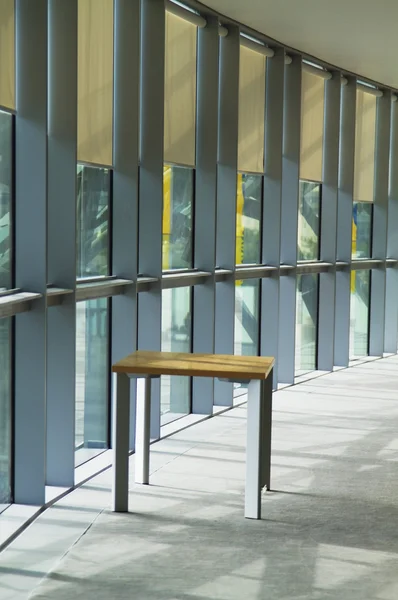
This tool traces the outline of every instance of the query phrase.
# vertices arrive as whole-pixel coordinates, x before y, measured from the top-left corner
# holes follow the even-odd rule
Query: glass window
[[[163,172],[164,197],[163,204],[163,228],[162,261],[163,270],[189,268],[193,267],[193,237],[192,233],[193,211],[193,188],[194,170],[189,168],[180,166],[165,165]]]
[[[12,115],[0,111],[0,290],[6,288],[12,287],[12,259],[11,255],[12,251],[12,229],[11,225],[12,217]]]
[[[352,234],[352,259],[371,258],[371,245],[372,223],[373,204],[369,202],[353,202],[353,209]]]
[[[192,352],[191,313],[191,287],[185,287],[167,290],[163,290],[162,295],[162,341],[161,350],[167,352]],[[161,419],[162,425],[189,413],[191,409],[191,378],[178,376],[161,376]]]
[[[236,280],[235,289],[235,338],[234,351],[235,355],[257,356],[259,353],[259,326],[260,304],[260,279]],[[235,384],[235,395],[239,395],[239,390],[246,391],[248,385],[240,384]]]
[[[76,346],[76,409],[75,442],[76,450],[92,449],[81,454],[82,458],[94,454],[100,450],[108,447],[109,399],[109,301],[104,298],[77,303],[76,330],[77,341]]]
[[[110,193],[110,173],[109,169],[78,165],[77,170],[77,278],[97,276],[105,276],[109,274],[109,235]]]
[[[295,375],[299,376],[314,370],[317,368],[317,346],[318,302],[318,274],[303,274],[297,276],[297,292],[295,344]]]
[[[357,270],[351,272],[351,290],[350,313],[350,358],[358,358],[368,355],[369,314],[370,294],[370,271],[366,270]]]
[[[237,204],[236,227],[236,264],[261,264],[261,237],[260,228],[262,212],[262,193],[263,177],[258,175],[239,173],[237,179]]]
[[[298,261],[318,260],[319,256],[319,241],[320,219],[321,184],[307,181],[300,181],[299,194],[298,234]]]
[[[11,500],[11,319],[0,319],[0,371],[1,375],[0,380],[0,511],[2,504],[8,504]]]

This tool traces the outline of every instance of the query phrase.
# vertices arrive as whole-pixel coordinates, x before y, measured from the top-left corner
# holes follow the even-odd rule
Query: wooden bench
[[[119,512],[128,512],[128,466],[129,456],[130,378],[142,378],[146,379],[144,396],[137,399],[136,411],[135,478],[136,483],[149,484],[149,479],[151,387],[151,379],[166,375],[209,377],[232,382],[248,383],[247,428],[245,508],[245,518],[261,519],[261,488],[270,489],[271,436],[272,422],[272,375],[274,358],[263,357],[137,351],[113,365],[114,381],[113,412],[113,443],[114,447],[113,480],[113,510]]]

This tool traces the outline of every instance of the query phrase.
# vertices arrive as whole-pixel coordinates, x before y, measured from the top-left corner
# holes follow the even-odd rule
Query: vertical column
[[[49,0],[49,22],[48,101],[49,105],[48,120],[48,282],[59,287],[75,290],[76,274],[76,163],[77,141],[77,0],[72,0],[66,3],[62,0]],[[62,305],[49,309],[47,320],[47,484],[68,487],[74,485],[75,407],[75,374],[76,312],[75,293],[65,296]]]
[[[342,87],[341,108],[340,143],[339,181],[337,223],[337,260],[351,264],[352,246],[352,217],[353,195],[355,135],[356,99],[356,82],[355,78],[349,78],[348,83]],[[336,272],[335,338],[334,357],[334,364],[338,366],[348,366],[349,358],[350,310],[350,268]]]
[[[322,199],[321,218],[320,259],[335,264],[336,258],[338,179],[339,149],[341,77],[340,73],[335,72],[330,80],[325,82],[325,108],[324,131]],[[318,345],[318,370],[333,371],[334,361],[335,306],[336,273],[334,269],[333,272],[320,274],[319,279]]]
[[[114,158],[113,185],[113,232],[112,273],[116,276],[137,281],[138,247],[138,145],[139,123],[139,69],[140,47],[140,0],[116,0],[115,5],[114,30],[115,57],[114,68]],[[123,294],[112,299],[112,362],[116,362],[136,349],[137,341],[137,301],[136,284]],[[136,379],[131,379],[130,448],[135,449],[135,405]]]
[[[299,190],[300,133],[301,123],[301,77],[302,65],[300,56],[294,56],[291,64],[285,67],[284,122],[282,176],[281,248],[281,264],[297,265],[298,206]],[[294,383],[295,347],[296,291],[296,274],[295,269],[290,275],[281,277],[280,284],[279,331],[278,358],[278,381],[284,383]]]
[[[220,38],[220,60],[218,150],[217,207],[217,232],[216,255],[217,266],[234,271],[236,259],[236,207],[237,173],[238,117],[239,89],[239,31],[237,27],[232,26],[228,28],[228,36]],[[216,289],[215,352],[225,354],[234,354],[235,285],[234,276],[225,281],[217,283]],[[215,404],[224,406],[231,406],[233,402],[233,384],[216,380],[214,384],[215,394]]]
[[[372,258],[383,260],[383,268],[372,270],[371,277],[369,344],[369,354],[375,356],[382,356],[384,351],[385,312],[386,302],[386,272],[385,261],[387,254],[387,230],[388,198],[389,154],[391,119],[391,93],[386,91],[382,97],[377,99],[376,140],[375,178],[372,237]]]
[[[209,17],[206,28],[198,28],[198,63],[196,160],[195,211],[195,244],[194,259],[196,268],[214,273],[215,267],[216,207],[217,181],[217,142],[218,120],[218,86],[219,52],[218,19]],[[203,285],[193,287],[194,314],[193,319],[193,352],[213,353],[215,340],[215,286],[214,275]],[[212,378],[193,378],[192,399],[192,409],[194,413],[211,414],[214,398],[214,383]]]
[[[141,153],[139,189],[139,273],[158,278],[158,282],[151,291],[138,294],[138,349],[160,351],[161,347],[161,298],[162,254],[163,166],[164,100],[165,12],[163,0],[143,0],[141,6],[141,113],[140,117],[141,131],[140,147]],[[156,438],[160,436],[160,378],[152,381],[151,428],[151,437]]]
[[[263,242],[262,253],[262,263],[278,267],[280,258],[281,201],[282,195],[282,166],[283,112],[285,53],[282,48],[276,50],[273,58],[267,60],[265,118],[266,125],[265,132],[265,163],[263,197],[262,238]],[[278,356],[279,289],[280,285],[279,276],[261,279],[261,309],[260,350],[262,356]],[[277,360],[274,369],[274,388],[278,384]]]
[[[398,259],[398,101],[392,102],[391,113],[390,146],[390,159],[388,211],[387,250],[387,258]],[[386,294],[385,317],[385,329],[384,352],[397,353],[398,337],[398,268],[388,268],[386,275]]]
[[[16,0],[16,50],[17,60],[16,83],[16,153],[15,160],[16,182],[16,246],[15,250],[16,272],[16,287],[42,294],[42,298],[35,303],[31,311],[20,315],[16,318],[15,339],[15,480],[14,502],[29,504],[43,504],[45,499],[45,431],[46,377],[46,328],[47,244],[47,0]]]

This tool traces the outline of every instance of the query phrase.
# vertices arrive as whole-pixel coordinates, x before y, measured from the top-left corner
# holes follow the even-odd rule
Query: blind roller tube
[[[324,85],[325,79],[312,71],[305,69],[303,64],[302,77],[301,122],[300,155],[300,178],[311,181],[322,181],[323,154],[324,118],[324,103],[325,90]]]
[[[239,84],[238,163],[238,170],[245,172],[263,173],[264,169],[264,134],[265,112],[265,86],[266,58],[263,53],[255,52],[242,43],[240,49]]]
[[[305,71],[323,79],[327,80],[331,79],[332,75],[329,71],[323,69],[319,69],[315,67],[304,62],[303,61],[302,66],[303,71]]]
[[[197,63],[197,27],[190,22],[166,10],[165,61],[165,94],[164,117],[164,162],[191,166],[195,166],[196,95]]]
[[[266,57],[270,58],[274,56],[274,51],[266,46],[262,45],[264,44],[257,43],[243,36],[241,36],[240,41],[241,46],[243,46],[255,52],[257,52],[265,56]]]
[[[357,85],[356,100],[355,146],[354,179],[354,186],[353,199],[357,202],[373,202],[374,197],[375,146],[376,126],[376,107],[377,99],[375,95],[366,91],[361,87]]]
[[[200,15],[191,11],[184,7],[169,0],[166,0],[166,10],[171,13],[185,20],[198,27],[202,28],[206,27],[207,23],[206,19]]]

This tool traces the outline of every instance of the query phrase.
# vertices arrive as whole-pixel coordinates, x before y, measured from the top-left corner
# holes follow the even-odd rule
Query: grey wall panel
[[[49,5],[49,80],[51,84],[48,91],[48,239],[48,282],[59,287],[75,290],[76,280],[76,170],[77,138],[77,0],[66,3],[61,0],[50,0]],[[62,304],[49,310],[47,324],[47,410],[46,417],[47,451],[46,480],[48,485],[69,486],[74,485],[75,451],[75,420],[76,314],[75,293],[66,295]]]
[[[231,26],[227,37],[220,39],[219,113],[218,134],[217,213],[217,233],[216,260],[217,266],[233,270],[235,269],[236,225],[237,160],[239,84],[239,28]],[[235,284],[233,278],[227,281],[216,283],[215,335],[215,353],[234,354]],[[233,393],[232,384],[216,380],[214,388],[215,392],[214,404],[229,406],[233,404]]]
[[[136,281],[138,268],[138,169],[139,113],[140,49],[140,0],[115,0],[114,38],[115,44],[114,75],[114,152],[112,229],[113,229],[112,273],[119,277]],[[132,286],[122,295],[112,298],[112,363],[137,349],[137,297],[136,286]],[[130,416],[130,448],[134,448],[135,398],[136,385],[132,385]]]
[[[283,105],[285,60],[285,54],[283,49],[278,49],[273,58],[267,61],[266,82],[266,99],[265,160],[263,198],[262,245],[262,263],[279,267],[280,253],[282,182]],[[262,356],[275,356],[276,362],[273,373],[275,387],[278,380],[278,326],[279,304],[279,277],[263,279],[261,283],[261,312],[260,351]],[[272,319],[268,318],[272,314]]]
[[[325,108],[323,162],[323,176],[320,237],[320,259],[326,262],[334,263],[336,259],[337,229],[338,175],[339,151],[341,78],[339,73],[334,73],[331,79],[325,82]],[[319,280],[318,340],[318,369],[329,371],[333,369],[334,363],[335,306],[335,272],[320,275]]]
[[[165,15],[164,2],[160,0],[143,0],[141,4],[141,83],[140,106],[140,169],[139,192],[139,273],[161,279],[162,272],[162,219],[163,197],[163,143],[164,121],[164,59],[165,37]],[[151,292],[139,294],[138,311],[138,349],[161,350],[161,326],[162,304],[161,287],[160,282]],[[151,438],[157,438],[160,434],[160,386],[157,379],[152,385]]]
[[[196,165],[195,198],[195,238],[194,261],[195,267],[201,270],[214,273],[215,265],[216,229],[218,114],[219,37],[218,32],[218,20],[209,18],[206,28],[198,29],[198,59],[197,104]],[[193,352],[213,353],[215,346],[215,283],[213,275],[205,284],[193,287]],[[193,413],[211,414],[214,401],[214,383],[212,379],[202,378],[193,378],[192,395],[192,409]]]
[[[372,252],[373,258],[385,260],[387,253],[387,233],[389,166],[391,118],[391,94],[386,92],[383,97],[377,99],[376,140],[375,167],[375,196],[373,209]],[[384,349],[386,274],[386,268],[372,272],[370,300],[369,354],[375,356],[382,356]]]
[[[15,482],[14,499],[17,503],[43,504],[45,497],[45,418],[46,392],[46,297],[47,275],[47,0],[16,0],[16,45],[17,59],[16,82],[17,113],[16,122],[16,194],[15,211],[16,233],[15,239],[16,285],[24,290],[43,294],[43,298],[35,302],[32,311],[17,316],[15,330]]]
[[[282,181],[281,241],[281,248],[280,259],[282,264],[289,264],[295,266],[297,261],[298,206],[299,192],[300,131],[301,115],[301,79],[302,65],[300,56],[294,56],[291,64],[285,67],[284,98],[284,121],[283,144]],[[296,278],[295,271],[287,276],[281,277],[280,286],[278,361],[278,381],[282,383],[294,383],[295,346],[296,290]]]
[[[352,218],[353,196],[354,167],[355,129],[356,97],[356,82],[355,78],[349,78],[348,84],[342,87],[341,106],[339,180],[337,223],[337,260],[351,263],[352,243]],[[338,272],[336,276],[335,336],[334,364],[338,366],[348,366],[349,358],[350,291],[350,273]]]

